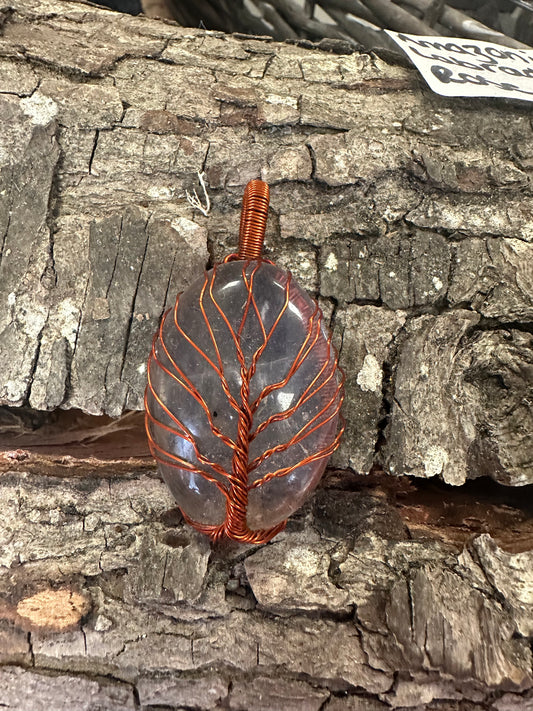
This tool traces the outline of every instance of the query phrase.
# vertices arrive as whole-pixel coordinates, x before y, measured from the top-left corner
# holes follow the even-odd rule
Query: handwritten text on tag
[[[503,97],[533,101],[533,50],[513,49],[492,43],[461,38],[409,35],[386,30],[387,34],[403,49],[418,69],[433,91],[444,96],[474,96]]]

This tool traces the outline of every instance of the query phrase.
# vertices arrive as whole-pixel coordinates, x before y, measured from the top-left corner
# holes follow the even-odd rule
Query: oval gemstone
[[[148,365],[149,382],[145,399],[148,437],[161,473],[186,518],[211,534],[222,529],[236,539],[243,526],[253,531],[277,527],[302,504],[316,486],[340,436],[337,432],[343,382],[337,367],[337,357],[317,304],[294,281],[290,273],[264,260],[243,261],[237,260],[217,265],[178,297],[175,307],[165,314]]]

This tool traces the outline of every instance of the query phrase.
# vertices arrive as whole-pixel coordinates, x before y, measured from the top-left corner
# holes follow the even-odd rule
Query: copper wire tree
[[[293,281],[292,276],[261,256],[269,201],[269,185],[259,180],[250,182],[245,191],[241,216],[239,251],[218,264],[182,294],[164,316],[148,361],[148,383],[145,396],[146,426],[151,450],[188,523],[217,540],[224,536],[244,542],[265,543],[285,527],[286,517],[296,509],[318,482],[330,454],[336,449],[344,427],[337,429],[343,394],[343,378],[338,368],[336,352],[322,321],[320,307]]]

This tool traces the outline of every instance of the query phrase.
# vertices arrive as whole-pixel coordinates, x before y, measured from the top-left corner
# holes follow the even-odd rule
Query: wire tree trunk
[[[429,93],[415,71],[330,41],[329,50],[186,29],[165,22],[119,15],[78,2],[14,0],[0,10],[0,465],[0,706],[12,709],[279,709],[344,711],[408,708],[467,711],[511,711],[532,708],[533,579],[531,357],[533,254],[533,139],[530,112],[522,105],[486,100],[446,99]],[[140,414],[150,342],[164,309],[204,268],[235,249],[243,187],[258,176],[272,186],[266,253],[316,295],[332,327],[347,377],[346,434],[322,487],[273,542],[263,548],[217,543],[186,527],[146,452]],[[202,199],[203,213],[186,199],[194,188]],[[198,181],[204,175],[210,210]]]

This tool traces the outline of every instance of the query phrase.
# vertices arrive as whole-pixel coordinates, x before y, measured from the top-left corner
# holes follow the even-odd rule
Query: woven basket
[[[417,0],[197,0],[193,3],[188,0],[141,0],[146,15],[172,18],[184,26],[205,28],[224,32],[269,35],[278,40],[303,39],[317,41],[327,38],[347,41],[368,50],[390,46],[390,40],[381,30],[387,29],[414,34],[460,37],[494,42],[513,48],[529,48],[533,43],[533,0]]]

